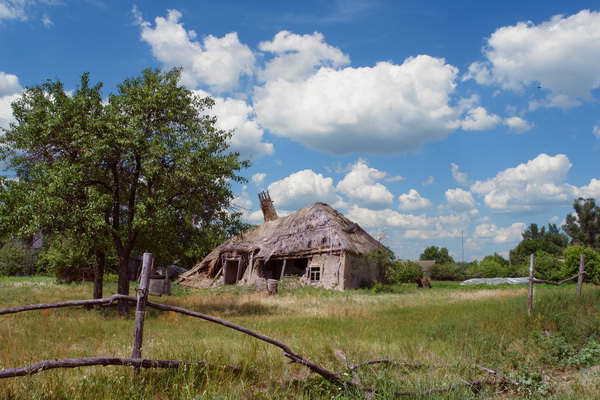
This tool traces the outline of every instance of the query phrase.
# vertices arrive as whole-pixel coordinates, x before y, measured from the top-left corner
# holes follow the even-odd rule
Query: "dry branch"
[[[182,308],[148,301],[146,306],[165,311],[170,311],[206,320],[243,333],[255,338],[273,345],[283,350],[285,356],[295,363],[301,364],[330,382],[348,388],[353,388],[368,393],[383,393],[378,389],[361,385],[343,378],[338,374],[314,363],[297,353],[284,343],[241,326],[219,318]],[[128,358],[109,358],[99,357],[97,358],[54,360],[44,361],[24,367],[0,371],[0,378],[26,375],[39,372],[43,370],[55,368],[70,368],[91,365],[124,365],[147,368],[164,367],[177,367],[190,362],[171,360],[151,360]],[[0,315],[44,309],[77,306],[87,306],[97,304],[110,304],[118,300],[134,303],[138,301],[134,298],[129,296],[117,294],[105,299],[73,301],[56,303],[32,305],[0,310]],[[399,396],[410,395],[420,395],[453,390],[465,385],[470,386],[476,386],[490,382],[485,380],[477,380],[468,382],[462,382],[449,386],[418,391],[396,391],[392,394]],[[405,363],[396,363],[389,360],[375,360],[369,362],[352,366],[356,369],[363,365],[386,363],[401,365]],[[204,366],[209,365],[202,362],[191,362]],[[412,364],[406,364],[406,366],[417,366]],[[225,366],[234,369],[239,367]],[[493,370],[484,369],[489,372]]]
[[[540,284],[547,284],[559,286],[566,282],[573,280],[577,278],[581,275],[583,275],[587,273],[584,271],[582,272],[577,274],[569,278],[562,280],[558,282],[554,282],[545,280],[541,280],[536,278],[533,279],[533,283]]]
[[[241,367],[228,365],[218,365],[197,361],[163,360],[135,358],[101,357],[91,357],[89,358],[63,359],[48,360],[39,362],[22,367],[0,370],[0,379],[29,375],[52,369],[61,368],[71,368],[100,365],[104,366],[111,365],[132,366],[138,368],[178,368],[182,366],[194,365],[204,367],[214,367],[226,369],[234,371],[241,371]]]

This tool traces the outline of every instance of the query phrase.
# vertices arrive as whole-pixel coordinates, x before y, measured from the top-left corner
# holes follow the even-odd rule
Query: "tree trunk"
[[[119,255],[119,267],[118,290],[118,294],[129,296],[130,275],[129,268],[129,255]],[[119,315],[124,316],[128,315],[129,308],[128,301],[120,300],[117,307]]]
[[[95,253],[96,261],[94,273],[94,283],[93,298],[98,299],[102,298],[103,294],[103,278],[105,263],[105,256],[104,252],[96,251]]]

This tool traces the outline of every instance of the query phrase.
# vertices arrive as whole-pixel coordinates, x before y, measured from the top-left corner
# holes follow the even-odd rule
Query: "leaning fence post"
[[[581,297],[583,281],[584,270],[585,264],[585,256],[584,254],[580,254],[580,261],[579,274],[577,287],[577,291],[578,297]]]
[[[137,304],[135,317],[134,336],[134,343],[131,358],[141,358],[142,343],[143,335],[143,329],[146,305],[148,294],[148,289],[153,260],[152,254],[148,253],[144,253],[143,258],[142,269],[140,281],[140,286],[137,293]],[[134,367],[134,371],[138,373],[140,369],[139,367]]]
[[[530,257],[529,281],[528,302],[527,306],[528,316],[531,316],[533,306],[534,288],[534,254],[531,254]]]

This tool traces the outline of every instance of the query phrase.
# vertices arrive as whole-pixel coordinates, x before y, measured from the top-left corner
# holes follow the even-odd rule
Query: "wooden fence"
[[[529,280],[527,310],[528,314],[530,317],[533,309],[534,295],[534,284],[540,284],[561,285],[566,282],[578,279],[577,288],[577,293],[579,297],[581,296],[583,281],[584,283],[584,278],[583,278],[586,273],[584,269],[585,265],[585,255],[581,254],[580,257],[580,262],[579,273],[569,278],[562,280],[558,282],[554,282],[545,280],[536,279],[534,276],[535,272],[534,267],[534,254],[531,254],[530,257]]]

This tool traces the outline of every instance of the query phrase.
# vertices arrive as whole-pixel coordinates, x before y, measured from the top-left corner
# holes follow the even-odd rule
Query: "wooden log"
[[[147,297],[148,299],[148,288],[153,261],[152,254],[148,253],[144,253],[143,257],[142,270],[140,282],[140,286],[137,292],[137,303],[135,321],[133,336],[134,340],[131,358],[141,358],[143,335],[143,329],[145,316]],[[139,367],[134,367],[134,372],[139,373]]]
[[[41,361],[27,366],[8,369],[0,370],[0,379],[30,375],[47,370],[59,368],[72,368],[90,366],[98,366],[96,365],[106,366],[110,365],[131,366],[139,368],[177,368],[183,366],[195,365],[203,367],[216,367],[228,369],[235,371],[242,371],[241,367],[229,365],[217,365],[199,361],[165,360],[134,358],[102,357],[91,357],[87,358],[67,359],[58,359]]]

